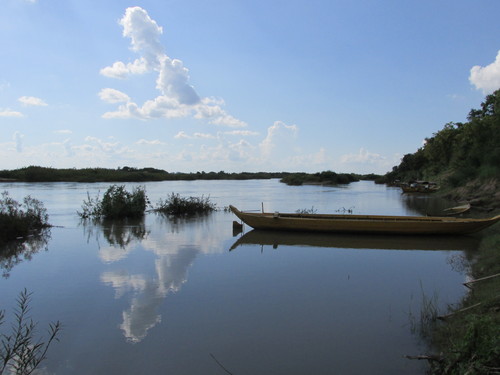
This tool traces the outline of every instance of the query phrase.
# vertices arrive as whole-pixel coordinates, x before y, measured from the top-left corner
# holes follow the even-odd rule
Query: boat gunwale
[[[466,223],[487,222],[500,219],[500,215],[489,218],[461,218],[445,216],[402,216],[380,215],[354,215],[332,214],[312,214],[290,213],[282,213],[278,212],[274,213],[267,212],[261,213],[246,212],[238,210],[235,206],[229,205],[234,214],[238,213],[244,216],[249,216],[257,218],[276,218],[320,220],[333,220],[372,221],[378,221],[425,222],[438,222],[461,223]]]

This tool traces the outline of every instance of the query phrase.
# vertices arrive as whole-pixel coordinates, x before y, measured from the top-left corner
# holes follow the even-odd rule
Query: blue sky
[[[413,1],[379,0],[252,0],[138,0],[133,3],[120,0],[0,0],[0,170],[35,165],[54,167],[154,167],[173,172],[220,171],[324,171],[367,173],[386,173],[406,154],[415,152],[423,141],[449,122],[464,122],[470,109],[479,107],[485,96],[500,87],[500,2],[496,0]]]

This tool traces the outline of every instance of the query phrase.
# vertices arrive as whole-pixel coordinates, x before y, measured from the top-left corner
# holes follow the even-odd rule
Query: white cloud
[[[136,144],[143,145],[165,145],[165,143],[158,140],[153,140],[149,141],[144,139],[141,139],[137,141]]]
[[[24,134],[20,134],[22,133],[16,131],[13,135],[13,139],[15,143],[16,151],[19,153],[23,152],[23,144]]]
[[[102,100],[109,103],[119,103],[128,102],[130,101],[130,97],[126,94],[118,90],[110,88],[104,88],[98,94],[101,100]]]
[[[355,153],[346,154],[342,155],[340,159],[342,163],[368,163],[372,164],[386,159],[385,157],[381,155],[376,153],[372,153],[365,149],[361,148],[358,153],[354,154]]]
[[[181,131],[175,135],[174,138],[177,139],[187,139],[192,138],[183,131]]]
[[[156,87],[162,94],[155,98],[147,101],[141,106],[137,104],[126,94],[117,90],[110,92],[114,89],[103,89],[99,94],[102,100],[111,103],[126,103],[119,106],[117,110],[104,113],[102,117],[108,119],[118,118],[123,119],[134,118],[144,120],[163,118],[178,118],[191,116],[195,118],[208,120],[210,124],[234,127],[243,127],[247,124],[231,115],[220,107],[224,104],[223,100],[210,98],[200,98],[193,86],[189,82],[189,72],[180,59],[173,59],[166,55],[160,38],[164,30],[151,18],[145,10],[139,7],[131,7],[126,9],[125,14],[119,22],[123,29],[123,36],[131,39],[131,50],[142,55],[132,63],[116,62],[111,66],[101,69],[100,73],[108,77],[123,79],[133,74],[140,74],[151,72],[157,72]]]
[[[120,61],[116,62],[111,66],[100,69],[100,74],[110,78],[114,78],[123,79],[127,78],[130,74],[142,74],[147,73],[148,69],[145,58],[136,59],[133,63],[128,63],[126,64]]]
[[[0,110],[0,117],[22,117],[24,116],[21,112],[15,111],[8,109],[3,109],[5,110]]]
[[[224,132],[224,134],[230,135],[243,136],[255,136],[260,134],[257,132],[246,130],[235,130],[233,131]]]
[[[18,99],[19,103],[20,102],[25,106],[47,106],[47,103],[46,103],[40,98],[29,96],[23,96]]]
[[[287,125],[280,121],[276,121],[268,130],[266,138],[261,142],[260,146],[264,157],[269,157],[272,153],[279,152],[282,150],[288,153],[293,145],[293,142],[297,135],[298,131],[298,127],[295,125]]]
[[[205,133],[194,133],[194,137],[196,138],[209,139],[216,139],[216,137],[214,135]]]
[[[484,94],[489,94],[500,88],[500,51],[498,51],[496,58],[494,62],[484,67],[478,66],[474,66],[470,71],[469,81],[479,90],[482,90]]]

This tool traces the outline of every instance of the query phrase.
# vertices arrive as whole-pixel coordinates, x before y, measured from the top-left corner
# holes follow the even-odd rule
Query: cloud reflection
[[[143,340],[147,335],[149,330],[162,321],[160,306],[168,294],[178,292],[187,280],[189,268],[199,254],[204,253],[222,252],[224,248],[220,244],[221,235],[214,226],[210,225],[208,217],[189,220],[174,221],[163,217],[155,217],[155,221],[147,235],[135,243],[128,243],[123,246],[119,246],[115,243],[105,247],[101,247],[99,252],[101,260],[107,263],[120,261],[123,268],[102,273],[101,280],[104,284],[111,285],[115,290],[115,299],[130,295],[130,307],[122,312],[122,321],[120,328],[128,342],[137,343]],[[135,262],[129,262],[125,259],[135,249],[141,249],[155,254],[154,267],[154,273],[135,273],[129,269],[135,266]]]

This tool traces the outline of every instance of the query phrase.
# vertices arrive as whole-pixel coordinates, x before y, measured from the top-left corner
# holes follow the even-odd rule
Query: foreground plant
[[[48,332],[49,336],[47,340],[35,339],[37,323],[34,322],[29,315],[29,305],[31,298],[31,294],[25,289],[20,294],[17,300],[17,306],[14,311],[15,320],[12,326],[10,334],[0,333],[0,375],[4,374],[29,375],[35,370],[46,357],[47,351],[54,340],[59,341],[57,337],[61,329],[61,322],[50,323]],[[0,328],[4,322],[5,312],[0,309]]]
[[[113,185],[108,188],[101,201],[98,196],[93,199],[88,193],[88,197],[82,206],[82,212],[78,212],[79,216],[84,219],[111,219],[122,218],[139,217],[143,216],[149,202],[144,187],[135,187],[132,192],[127,191],[124,186]]]
[[[41,201],[28,196],[23,199],[23,203],[20,203],[10,197],[8,192],[4,191],[1,195],[0,202],[0,243],[9,241],[20,237],[24,237],[31,232],[49,227],[48,220],[48,215]]]
[[[164,200],[160,199],[153,211],[167,215],[178,216],[190,216],[209,213],[216,210],[216,205],[210,201],[210,197],[182,197],[178,194],[173,193]]]

